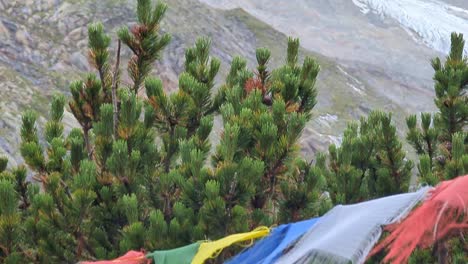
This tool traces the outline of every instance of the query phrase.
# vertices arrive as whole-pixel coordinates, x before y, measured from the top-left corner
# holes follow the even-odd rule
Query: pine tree
[[[391,114],[387,114],[379,111],[374,111],[369,114],[368,118],[361,118],[360,123],[354,122],[350,123],[346,129],[340,146],[331,145],[329,149],[329,170],[324,172],[330,184],[331,197],[335,203],[353,203],[384,196],[405,192],[408,190],[413,163],[406,159],[401,142],[396,133],[396,128],[392,123]]]
[[[467,125],[467,101],[466,90],[468,82],[468,69],[467,58],[463,56],[464,42],[462,34],[451,33],[452,44],[450,53],[443,66],[439,58],[432,60],[432,65],[435,71],[434,79],[435,83],[435,104],[438,109],[434,114],[428,113],[421,113],[421,121],[419,125],[416,114],[409,116],[406,120],[409,129],[406,138],[419,156],[418,173],[419,183],[428,184],[435,186],[442,180],[454,178],[466,174],[468,166],[466,123]],[[434,244],[430,250],[415,249],[408,263],[464,263],[468,262],[467,249],[468,245],[464,238],[466,232],[461,232]],[[385,252],[381,252],[370,259],[369,263],[380,263]]]
[[[440,58],[436,58],[432,60],[432,66],[435,72],[434,76],[435,86],[435,97],[434,101],[438,111],[433,115],[426,113],[421,113],[421,127],[417,126],[417,117],[413,115],[407,118],[407,123],[409,130],[407,137],[408,141],[412,144],[420,158],[419,172],[420,180],[425,183],[434,184],[445,179],[451,179],[467,172],[468,160],[467,152],[468,144],[468,135],[466,131],[468,119],[468,98],[466,94],[468,83],[468,60],[463,54],[465,42],[462,34],[451,33],[451,50],[444,63],[442,63]]]
[[[22,248],[20,248],[24,238],[22,235],[22,217],[21,210],[29,206],[30,202],[30,196],[28,193],[28,185],[25,181],[26,177],[26,170],[24,167],[20,167],[11,171],[7,170],[7,164],[8,160],[4,157],[0,157],[0,194],[2,198],[0,204],[0,261],[3,263],[20,263],[26,259],[21,255]]]
[[[310,206],[314,201],[319,208],[318,190],[324,187],[324,182],[313,179],[314,175],[308,174],[307,182],[296,181],[295,174],[301,163],[288,163],[298,158],[296,142],[305,122],[297,118],[303,116],[298,107],[287,110],[286,105],[293,104],[293,100],[285,104],[280,92],[283,87],[279,86],[279,90],[268,89],[273,81],[265,80],[265,86],[250,87],[251,81],[261,77],[260,71],[255,75],[245,68],[246,63],[240,58],[235,58],[232,63],[230,73],[218,96],[206,108],[207,113],[218,101],[223,101],[220,111],[224,122],[224,130],[212,160],[211,167],[204,164],[209,150],[207,139],[208,133],[212,125],[212,118],[207,116],[200,119],[200,126],[193,136],[179,142],[179,150],[181,163],[169,173],[161,189],[174,190],[161,197],[172,211],[158,210],[154,216],[157,221],[152,232],[162,234],[170,241],[160,242],[166,244],[174,244],[172,237],[211,237],[221,237],[231,233],[246,231],[260,224],[278,223],[277,215],[278,207],[287,203],[293,205],[297,213],[296,220],[316,215],[318,210]],[[316,76],[316,72],[305,73],[315,67],[303,67],[296,72],[302,74],[304,82],[311,80],[308,84],[297,84],[304,90],[303,94],[313,94],[313,80]],[[266,48],[257,49],[258,69],[262,67],[265,73],[269,54]],[[289,198],[286,187],[292,188],[299,185],[305,198],[298,201]],[[290,39],[289,46],[298,44],[297,40]],[[296,96],[295,100],[306,105],[309,104]],[[180,191],[180,201],[172,195]],[[286,67],[278,69],[278,78],[280,74]],[[196,43],[194,50],[203,46]],[[310,59],[306,59],[305,64],[314,62]],[[310,111],[304,105],[304,114]],[[307,100],[316,100],[311,95]],[[271,180],[274,175],[279,180]],[[277,171],[271,171],[274,165]],[[284,192],[279,188],[284,185]],[[200,86],[207,89],[211,86]],[[178,227],[171,230],[172,225]],[[258,188],[265,185],[265,189]],[[264,100],[269,96],[270,100]]]
[[[407,138],[420,156],[420,161],[418,167],[420,182],[435,185],[444,179],[452,179],[458,176],[465,175],[468,171],[468,135],[467,131],[468,113],[468,97],[466,93],[468,86],[468,59],[463,54],[465,42],[462,34],[451,33],[451,50],[443,64],[439,58],[432,59],[432,66],[434,70],[435,96],[434,100],[437,110],[433,115],[426,113],[421,113],[421,124],[418,128],[416,115],[407,118],[408,131]],[[464,232],[435,244],[431,253],[427,250],[414,252],[411,260],[415,263],[430,262],[449,263],[464,263],[468,260],[466,254],[467,243],[463,238]]]
[[[300,158],[295,161],[295,170],[292,174],[289,181],[282,181],[280,184],[281,191],[283,198],[280,202],[279,212],[280,222],[285,223],[295,222],[300,220],[309,218],[315,215],[324,215],[332,206],[332,202],[326,194],[322,191],[327,187],[326,177],[324,177],[324,172],[326,169],[326,157],[323,153],[318,153],[314,164],[310,162],[308,164],[304,159]]]
[[[320,156],[313,166],[299,156],[298,140],[316,102],[315,82],[320,68],[313,58],[305,58],[302,64],[298,64],[299,40],[288,39],[287,59],[283,66],[272,70],[269,65],[270,51],[264,47],[256,50],[258,68],[250,71],[244,58],[234,58],[224,84],[218,90],[215,83],[221,61],[210,56],[211,41],[207,38],[199,38],[193,47],[186,49],[184,71],[179,77],[179,89],[173,93],[165,92],[161,80],[150,75],[153,65],[170,39],[170,35],[160,33],[160,23],[167,8],[165,4],[139,0],[137,4],[137,24],[130,29],[123,27],[119,30],[115,61],[111,60],[110,39],[99,22],[88,27],[89,45],[88,56],[94,71],[81,80],[73,81],[70,86],[72,96],[69,103],[63,95],[54,95],[48,120],[43,131],[37,128],[35,112],[25,111],[22,121],[20,150],[35,182],[26,181],[27,169],[22,167],[6,171],[6,160],[0,159],[0,191],[5,198],[0,206],[0,258],[8,263],[73,263],[80,259],[111,259],[130,249],[166,249],[180,246],[202,239],[215,239],[237,232],[246,231],[260,225],[269,225],[311,217],[326,209],[329,204],[321,195],[327,183],[320,173],[324,166],[324,158]],[[221,141],[213,153],[209,138],[216,113],[224,119]],[[125,84],[120,74],[120,48],[129,48],[132,54],[127,66],[130,82]],[[67,105],[80,126],[65,134],[62,119]],[[228,250],[218,261],[233,253]]]

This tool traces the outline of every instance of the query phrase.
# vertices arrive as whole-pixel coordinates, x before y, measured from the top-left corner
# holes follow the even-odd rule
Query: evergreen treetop
[[[112,259],[129,250],[147,250],[170,249],[206,239],[215,239],[263,225],[273,225],[305,219],[325,213],[333,204],[352,203],[408,191],[413,163],[407,157],[390,113],[375,111],[346,127],[341,144],[329,146],[328,153],[318,153],[310,163],[299,155],[299,140],[317,102],[316,83],[320,69],[315,59],[308,57],[299,62],[299,39],[288,38],[285,62],[274,69],[270,64],[272,53],[265,47],[256,49],[256,68],[248,69],[246,59],[233,57],[227,76],[221,84],[215,82],[221,67],[220,60],[210,55],[212,41],[208,38],[198,38],[192,47],[186,48],[184,69],[179,78],[177,91],[167,93],[160,78],[151,75],[151,69],[171,40],[170,35],[161,33],[161,22],[168,7],[160,2],[153,4],[151,0],[137,0],[137,23],[130,28],[123,26],[117,31],[117,49],[111,50],[112,37],[106,33],[103,24],[97,23],[88,26],[89,59],[93,71],[70,83],[71,99],[58,94],[51,99],[50,116],[43,130],[37,129],[37,114],[26,110],[22,118],[20,151],[27,167],[7,168],[7,159],[0,158],[0,259],[4,263],[74,263],[78,260]],[[464,41],[462,35],[452,34],[452,50],[443,64],[439,58],[433,60],[437,113],[421,113],[421,124],[414,115],[407,118],[408,131],[407,138],[420,157],[418,168],[419,182],[433,184],[468,172],[467,137],[467,114],[468,60],[463,55]],[[80,125],[67,134],[61,121],[67,106]],[[219,145],[211,146],[210,139],[216,114],[223,118]],[[129,78],[128,84],[121,76],[120,53],[126,47],[132,54],[126,67]],[[463,252],[463,240],[455,239],[435,246],[437,250],[446,245],[455,252]],[[237,251],[234,246],[220,255],[215,262],[221,262]],[[412,260],[427,260],[428,252],[418,251]],[[28,168],[33,180],[27,179]]]
[[[62,120],[67,101],[63,95],[55,95],[52,100],[50,118],[42,135],[38,132],[35,113],[28,111],[23,115],[21,152],[37,184],[26,180],[25,167],[6,171],[6,160],[1,162],[0,192],[4,193],[5,200],[1,206],[0,259],[8,263],[73,263],[80,259],[112,259],[130,249],[152,250],[173,248],[204,239],[215,239],[237,232],[246,231],[259,225],[269,225],[316,216],[330,205],[321,195],[327,182],[299,156],[298,140],[316,102],[315,82],[320,68],[313,58],[305,58],[302,64],[298,64],[299,39],[289,39],[285,65],[273,70],[269,64],[271,54],[267,48],[256,49],[257,67],[251,70],[246,67],[246,61],[238,57],[234,58],[224,84],[218,88],[215,81],[221,62],[210,55],[211,41],[207,38],[200,38],[185,53],[185,67],[179,78],[179,90],[170,94],[165,91],[161,80],[150,75],[153,65],[169,42],[170,35],[160,33],[160,23],[167,8],[165,4],[142,0],[137,2],[137,23],[130,28],[123,27],[117,32],[118,40],[115,61],[111,59],[111,38],[99,22],[88,27],[89,59],[95,71],[70,84],[71,96],[68,106],[80,125],[65,135]],[[214,114],[223,117],[223,127],[220,144],[212,151],[208,137],[212,133]],[[125,84],[120,75],[120,48],[129,48],[132,53],[127,68],[131,82]],[[233,253],[228,251],[219,257],[219,261]]]

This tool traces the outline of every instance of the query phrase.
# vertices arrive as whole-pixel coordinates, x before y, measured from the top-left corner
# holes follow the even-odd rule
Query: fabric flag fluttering
[[[355,263],[364,263],[366,257],[380,237],[382,232],[382,226],[397,222],[407,215],[416,204],[423,199],[431,187],[425,187],[416,192],[401,194],[373,200],[357,204],[343,206],[343,205],[336,206],[321,218],[319,222],[313,226],[307,233],[302,236],[290,251],[278,259],[277,263],[281,264],[304,263],[334,263],[338,264]]]
[[[124,255],[116,259],[110,260],[94,261],[90,261],[80,262],[80,264],[148,264],[152,261],[147,259],[145,253],[137,251],[129,251]]]
[[[201,242],[197,242],[186,246],[169,250],[154,251],[154,252],[147,254],[147,258],[153,258],[155,264],[190,264],[192,261],[196,253],[198,252]]]
[[[268,227],[260,227],[250,232],[244,233],[234,234],[212,242],[205,242],[201,244],[198,252],[193,259],[192,264],[202,264],[208,259],[217,257],[221,253],[223,249],[237,243],[248,241],[252,241],[255,239],[261,238],[269,234],[270,230]]]
[[[256,243],[251,247],[242,252],[224,264],[252,264],[250,263],[263,264],[274,263],[275,260],[280,257],[283,252],[290,244],[296,240],[306,232],[317,222],[319,218],[311,219],[294,223],[281,225],[272,230],[271,234]]]
[[[214,258],[220,254],[225,248],[237,243],[248,241],[254,242],[252,241],[255,239],[261,238],[269,234],[270,230],[268,227],[260,227],[250,232],[235,234],[231,235],[215,241],[205,242],[198,242],[182,247],[176,249],[155,251],[148,254],[136,251],[129,251],[123,256],[113,260],[94,261],[80,262],[80,264],[147,264],[152,263],[152,258],[155,264],[201,264],[210,258]]]
[[[390,231],[390,235],[378,244],[371,253],[371,255],[376,253],[385,248],[388,248],[388,253],[384,259],[385,262],[400,263],[406,263],[415,248],[428,248],[436,242],[447,237],[455,231],[459,231],[468,230],[468,175],[451,180],[442,182],[431,192],[429,197],[421,206],[417,208],[402,222],[386,227],[386,230]]]

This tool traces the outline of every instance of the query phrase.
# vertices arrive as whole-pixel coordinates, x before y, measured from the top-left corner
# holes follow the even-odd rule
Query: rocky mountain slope
[[[381,97],[385,97],[402,107],[417,111],[431,111],[432,77],[433,72],[429,60],[436,56],[443,56],[450,48],[450,33],[454,31],[468,35],[468,2],[455,0],[318,0],[277,0],[274,5],[267,0],[201,0],[212,6],[224,10],[240,7],[244,8],[248,13],[269,24],[281,32],[301,37],[305,48],[335,59],[341,64],[347,66],[349,72],[366,80],[371,88]]]
[[[276,65],[284,59],[287,35],[300,36],[304,48],[302,54],[314,56],[322,67],[318,83],[319,96],[314,118],[308,126],[301,140],[304,152],[310,159],[316,150],[325,150],[329,142],[339,142],[339,137],[346,123],[377,108],[395,112],[395,118],[400,128],[404,128],[404,118],[407,114],[432,109],[431,71],[428,59],[441,53],[413,40],[393,19],[378,20],[373,14],[363,15],[358,7],[350,1],[308,1],[309,5],[318,9],[293,8],[295,4],[302,4],[297,0],[286,1],[293,7],[287,9],[285,4],[266,5],[266,1],[231,1],[247,4],[241,9],[234,5],[231,9],[213,5],[217,1],[199,0],[170,0],[168,13],[162,28],[174,35],[171,44],[164,52],[162,61],[157,63],[155,73],[164,80],[166,89],[173,90],[177,88],[177,77],[183,68],[184,48],[193,44],[197,36],[210,36],[213,42],[212,55],[222,59],[220,84],[234,54],[247,58],[253,67],[255,59],[255,48],[263,46],[271,48],[273,56],[272,65]],[[118,26],[131,23],[134,17],[134,0],[0,0],[0,155],[7,155],[14,164],[22,161],[18,152],[21,113],[31,107],[41,114],[40,123],[47,117],[48,105],[51,94],[58,91],[68,93],[68,84],[89,69],[86,57],[86,26],[92,21],[102,21],[113,37],[113,48],[116,43],[115,32]],[[288,13],[276,17],[277,21],[254,12],[252,7],[262,3],[272,9],[267,14],[283,11]],[[67,112],[65,119],[68,129],[76,124],[72,115]],[[213,134],[214,141],[219,133],[220,120],[217,120],[217,127]],[[329,3],[342,2],[342,8]],[[353,27],[363,27],[358,31],[349,30]],[[343,16],[350,9],[353,15]],[[386,41],[391,41],[388,45],[382,46]],[[367,45],[356,45],[360,41]]]

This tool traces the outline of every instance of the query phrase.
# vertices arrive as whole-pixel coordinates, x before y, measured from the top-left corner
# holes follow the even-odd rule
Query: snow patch
[[[402,27],[409,33],[414,32],[419,36],[424,44],[440,52],[448,53],[450,49],[450,36],[451,32],[455,32],[462,33],[466,36],[468,36],[468,10],[457,7],[435,0],[353,0],[353,3],[365,14],[369,13],[369,10],[382,17],[389,17],[399,22]],[[468,45],[465,50],[468,54]]]
[[[366,14],[370,12],[370,9],[367,4],[360,0],[352,0],[353,3],[359,8],[362,13]]]
[[[228,0],[201,0],[201,2],[203,2],[207,4],[212,7],[225,10],[229,9],[233,9],[239,7],[239,4],[236,3],[236,1]]]
[[[334,122],[338,121],[338,117],[337,115],[333,115],[326,113],[328,114],[322,115],[318,118],[328,122]]]
[[[328,137],[331,143],[332,142],[335,146],[340,147],[342,143],[342,137],[340,136],[336,136],[328,135]]]
[[[366,94],[359,88],[352,84],[348,82],[346,82],[346,84],[359,94],[362,95]]]
[[[328,114],[322,115],[320,115],[316,120],[319,124],[327,127],[330,128],[331,126],[330,124],[335,122],[338,121],[338,117],[337,115],[333,115],[326,113]]]
[[[341,72],[349,78],[351,79],[356,83],[360,85],[362,85],[362,82],[358,80],[358,79],[351,75],[347,72],[341,67],[338,65],[337,67],[340,71]]]
[[[354,82],[354,84],[350,82],[346,82],[346,84],[359,94],[362,95],[363,95],[366,93],[364,92],[365,88],[363,84],[363,83],[353,76],[347,72],[341,67],[338,64],[337,66],[338,70],[342,73],[349,79]]]

